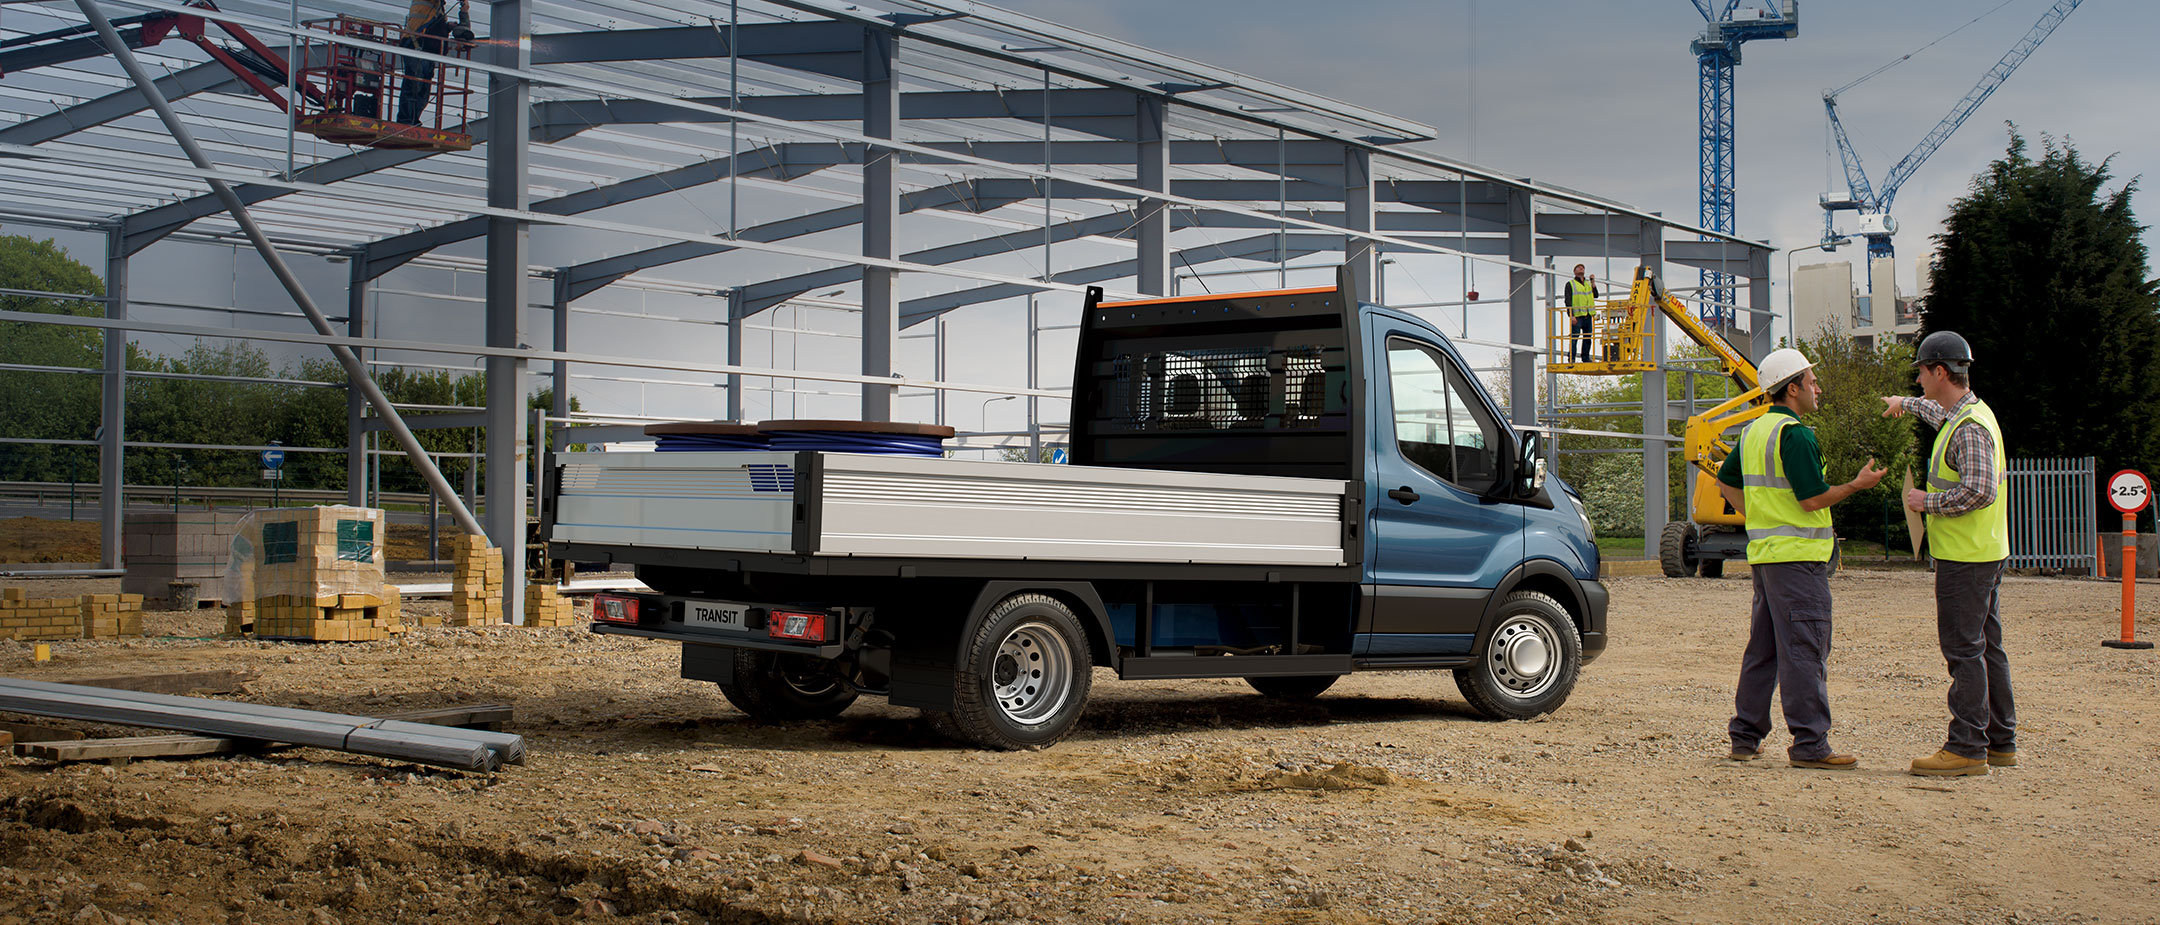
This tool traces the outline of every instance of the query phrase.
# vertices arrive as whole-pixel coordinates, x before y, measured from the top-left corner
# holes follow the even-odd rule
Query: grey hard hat
[[[1970,346],[1963,337],[1953,331],[1936,331],[1926,336],[1917,347],[1914,365],[1940,364],[1960,373],[1964,372],[1973,361]]]

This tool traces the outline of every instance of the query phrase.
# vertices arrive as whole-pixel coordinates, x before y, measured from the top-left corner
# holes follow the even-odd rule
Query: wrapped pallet
[[[243,519],[233,540],[227,575],[227,600],[249,604],[228,608],[227,630],[236,634],[251,630],[257,637],[334,641],[375,641],[403,631],[398,598],[384,580],[382,541],[386,531],[383,511],[344,505],[261,510]]]

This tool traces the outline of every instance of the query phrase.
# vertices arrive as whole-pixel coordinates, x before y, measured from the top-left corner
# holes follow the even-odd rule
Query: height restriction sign
[[[2127,515],[2139,512],[2150,502],[2152,493],[2149,480],[2141,473],[2135,470],[2123,470],[2114,475],[2109,482],[2108,501],[2119,511]]]

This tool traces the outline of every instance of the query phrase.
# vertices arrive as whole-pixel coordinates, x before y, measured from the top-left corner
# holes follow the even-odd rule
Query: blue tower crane
[[[1894,256],[1892,236],[1898,228],[1890,212],[1898,190],[1958,128],[1997,89],[2082,1],[2078,0],[2057,0],[2017,44],[2012,47],[1915,147],[1888,172],[1879,188],[1871,185],[1840,120],[1836,105],[1838,95],[1888,68],[1881,68],[1823,96],[1828,119],[1845,173],[1849,195],[1838,199],[1825,192],[1820,201],[1825,216],[1824,233],[1825,244],[1838,237],[1834,229],[1835,214],[1841,210],[1858,212],[1858,235],[1866,240],[1869,259]]]
[[[1744,42],[1761,39],[1789,39],[1798,35],[1797,0],[1773,0],[1768,8],[1740,8],[1740,0],[1692,0],[1706,22],[1706,30],[1691,43],[1691,51],[1697,56],[1699,72],[1699,131],[1700,227],[1727,233],[1734,232],[1735,214],[1734,78]],[[1721,302],[1732,303],[1729,275],[1706,271],[1701,276],[1703,288]],[[1704,312],[1705,319],[1728,324],[1733,320],[1731,308]]]

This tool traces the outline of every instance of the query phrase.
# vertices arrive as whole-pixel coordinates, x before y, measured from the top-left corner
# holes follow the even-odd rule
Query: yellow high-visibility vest
[[[1952,436],[1963,425],[1981,426],[1988,436],[1996,477],[1995,499],[1985,506],[1957,515],[1927,514],[1926,526],[1930,547],[1936,559],[1958,562],[1992,562],[2008,558],[2007,507],[2004,491],[2007,480],[2006,460],[1999,426],[1989,407],[1976,398],[1947,422],[1937,437],[1927,473],[1927,493],[1939,493],[1960,485],[1960,473],[1946,462],[1945,455]]]
[[[1766,564],[1784,562],[1828,562],[1833,554],[1834,540],[1831,512],[1827,507],[1810,513],[1802,507],[1786,474],[1779,443],[1784,428],[1799,422],[1792,415],[1769,413],[1747,426],[1743,433],[1740,447],[1746,531],[1749,539],[1746,553],[1749,564]]]
[[[1570,279],[1567,284],[1569,305],[1572,314],[1578,316],[1591,314],[1595,307],[1595,287],[1589,282],[1585,280]]]

